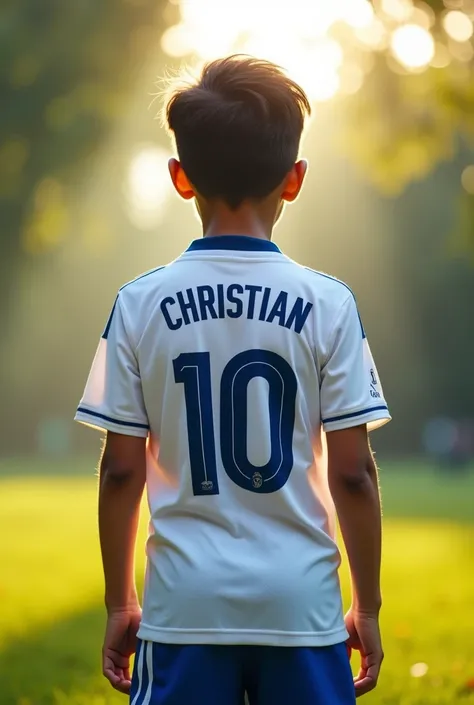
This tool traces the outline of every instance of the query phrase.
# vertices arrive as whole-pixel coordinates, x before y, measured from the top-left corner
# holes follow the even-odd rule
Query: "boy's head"
[[[286,76],[280,68],[270,62],[244,56],[232,56],[206,64],[197,81],[175,90],[166,107],[166,122],[175,139],[180,162],[171,159],[170,170],[175,187],[183,198],[196,197],[198,201],[209,203],[220,202],[234,212],[246,202],[258,203],[270,198],[276,203],[296,198],[302,183],[306,165],[302,162],[296,163],[305,118],[311,111],[308,99],[302,88]]]

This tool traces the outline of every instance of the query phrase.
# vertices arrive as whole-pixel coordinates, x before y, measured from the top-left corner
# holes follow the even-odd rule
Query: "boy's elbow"
[[[105,486],[118,487],[131,484],[143,486],[146,479],[145,439],[108,433],[107,441],[101,461],[99,475],[101,488]]]
[[[343,489],[346,493],[356,495],[365,493],[373,488],[373,483],[368,472],[362,471],[359,473],[340,473],[335,477],[333,475],[329,482],[331,490],[339,489]]]
[[[347,493],[358,494],[373,490],[373,483],[377,481],[377,470],[368,439],[366,426],[364,425],[329,433],[327,437],[328,453],[328,478],[331,491],[345,489]]]
[[[109,487],[119,488],[125,486],[135,485],[142,486],[145,482],[146,475],[140,463],[135,463],[104,454],[100,467],[99,480],[100,488]]]
[[[119,487],[129,484],[133,480],[134,474],[133,469],[129,466],[119,464],[109,460],[101,463],[100,472],[100,487],[110,486]]]
[[[342,467],[335,467],[330,465],[328,469],[328,477],[331,490],[336,489],[343,489],[350,494],[359,494],[373,491],[374,481],[377,475],[375,463],[371,455],[366,458],[357,460]]]

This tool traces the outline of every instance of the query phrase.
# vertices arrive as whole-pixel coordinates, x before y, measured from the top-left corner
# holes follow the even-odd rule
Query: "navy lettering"
[[[237,318],[242,316],[243,310],[243,304],[241,299],[236,297],[233,293],[234,291],[239,294],[243,296],[244,289],[241,285],[237,284],[231,284],[227,289],[227,298],[228,302],[235,305],[235,309],[227,308],[227,315],[232,318]]]
[[[277,317],[279,321],[279,325],[283,326],[285,325],[286,311],[287,301],[288,295],[285,291],[281,291],[276,300],[267,318],[267,322],[272,322]]]
[[[214,319],[218,318],[217,312],[215,310],[214,306],[215,296],[214,291],[212,287],[208,285],[197,286],[197,292],[199,303],[200,308],[201,320],[207,320],[207,312],[209,311],[210,317]]]
[[[181,327],[183,322],[181,318],[177,318],[174,323],[171,318],[170,314],[168,310],[168,306],[176,305],[176,301],[171,297],[167,297],[161,302],[160,306],[163,316],[170,330],[176,330]]]
[[[245,285],[245,289],[249,291],[249,299],[247,313],[247,319],[253,319],[254,313],[256,293],[262,290],[262,286],[250,285]]]
[[[266,314],[268,306],[269,299],[271,292],[271,288],[269,287],[265,287],[263,295],[259,318],[260,321],[264,321],[265,319]]]
[[[218,284],[217,287],[218,312],[219,319],[220,318],[224,318],[225,316],[224,301],[224,288],[222,284]]]
[[[160,303],[160,308],[169,330],[178,330],[184,325],[212,319],[238,318],[244,315],[249,319],[270,322],[277,322],[281,325],[300,334],[314,305],[298,296],[293,305],[287,291],[274,292],[271,287],[265,287],[257,285],[244,285],[233,283],[226,287],[222,284],[198,286],[177,292],[174,296],[165,297]],[[177,309],[173,311],[173,306],[179,306],[181,318]],[[257,300],[258,293],[263,295]]]
[[[182,292],[177,292],[177,296],[178,302],[180,306],[185,325],[189,325],[191,321],[188,314],[188,309],[191,310],[194,322],[199,322],[199,316],[194,296],[193,290],[189,287],[186,291],[188,297],[188,301],[186,302]]]
[[[304,300],[300,297],[298,297],[286,321],[285,325],[289,330],[294,322],[294,328],[295,332],[300,333],[313,306],[312,302],[307,302],[304,306]]]

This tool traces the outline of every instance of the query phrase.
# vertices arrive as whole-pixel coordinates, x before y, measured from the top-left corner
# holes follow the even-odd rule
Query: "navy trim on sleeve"
[[[388,411],[388,407],[385,405],[381,405],[379,406],[373,407],[356,412],[345,414],[339,416],[322,419],[322,423],[325,424],[338,421],[356,417],[360,416],[377,411]]]
[[[142,424],[138,423],[119,420],[94,411],[88,409],[84,407],[78,407],[77,412],[82,413],[108,421],[115,424],[121,425],[127,427],[131,427],[144,429],[149,430],[149,424]]]

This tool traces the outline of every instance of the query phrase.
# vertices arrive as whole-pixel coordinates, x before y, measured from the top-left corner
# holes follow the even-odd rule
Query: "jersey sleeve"
[[[339,430],[366,423],[370,431],[387,423],[391,419],[367,339],[361,322],[354,298],[351,294],[344,304],[335,325],[332,337],[330,352],[322,366],[320,391],[321,409],[321,418],[324,432]]]
[[[131,436],[148,437],[149,425],[143,397],[140,375],[137,360],[127,332],[119,295],[116,300],[105,329],[98,346],[83,395],[75,416],[75,420],[100,430],[106,430]]]

